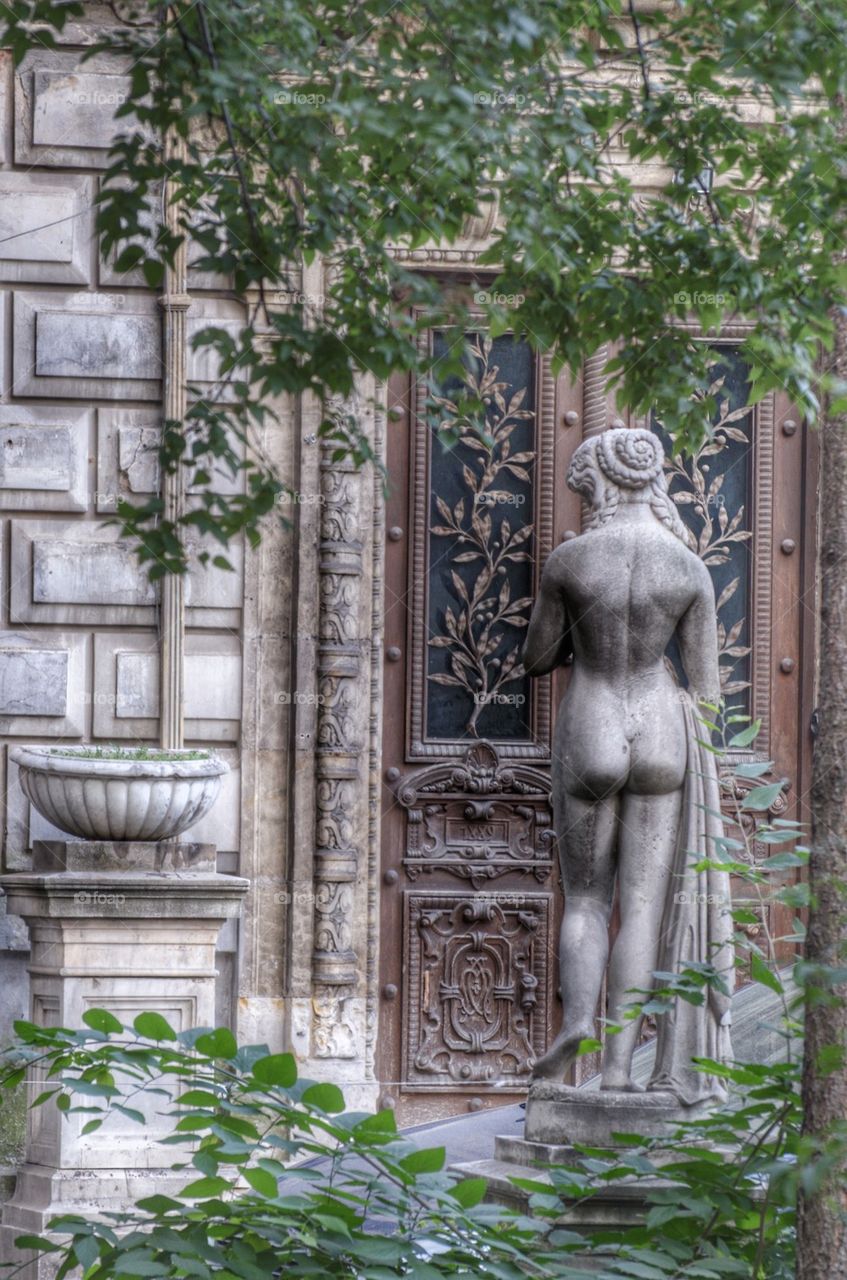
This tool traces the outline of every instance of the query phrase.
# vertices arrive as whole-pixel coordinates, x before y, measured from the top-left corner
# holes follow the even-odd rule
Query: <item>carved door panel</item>
[[[387,514],[385,653],[382,934],[379,1052],[383,1092],[405,1124],[523,1096],[533,1058],[542,1052],[559,1019],[556,964],[560,901],[549,795],[551,713],[566,674],[533,682],[521,672],[520,652],[543,561],[567,529],[578,529],[579,503],[563,481],[570,457],[579,440],[580,392],[566,378],[554,380],[548,363],[508,334],[490,341],[474,334],[464,390],[485,402],[487,431],[481,435],[461,419],[458,380],[447,381],[428,407],[426,390],[399,379],[392,388],[395,417],[388,434],[390,485]],[[455,446],[446,450],[433,428],[439,421],[458,420]],[[436,358],[445,348],[446,336],[436,330],[429,337]]]

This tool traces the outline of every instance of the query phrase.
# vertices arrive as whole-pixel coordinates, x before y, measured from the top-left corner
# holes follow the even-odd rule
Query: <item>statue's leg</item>
[[[608,979],[608,1009],[611,1022],[623,1026],[621,1031],[607,1035],[603,1058],[601,1089],[634,1091],[631,1075],[632,1056],[640,1035],[643,1017],[625,1021],[626,1009],[640,999],[632,990],[647,991],[653,986],[653,973],[657,964],[659,934],[676,847],[683,791],[677,790],[661,795],[624,794],[621,805],[618,868],[619,897],[621,925],[612,950]]]
[[[608,929],[614,886],[614,852],[617,824],[618,796],[598,801],[567,795],[564,799],[559,843],[565,901],[559,948],[560,986],[564,1012],[562,1028],[549,1050],[535,1065],[532,1078],[561,1080],[577,1056],[580,1041],[595,1036],[595,1016],[608,956]]]

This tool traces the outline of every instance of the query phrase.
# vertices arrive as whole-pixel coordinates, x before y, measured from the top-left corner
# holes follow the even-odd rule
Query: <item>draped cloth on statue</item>
[[[697,741],[709,732],[700,722],[692,699],[681,691],[684,709],[687,741],[687,768],[677,849],[660,931],[657,971],[678,974],[691,963],[710,962],[720,974],[729,993],[734,985],[734,954],[729,873],[716,867],[694,870],[703,859],[721,860],[721,849],[713,842],[723,836],[717,757]],[[726,1083],[719,1077],[695,1068],[691,1058],[706,1058],[721,1062],[729,1061],[731,1052],[730,1033],[731,996],[709,985],[703,988],[704,1003],[698,1006],[680,997],[675,997],[668,1012],[657,1017],[657,1042],[655,1067],[647,1089],[672,1091],[686,1105],[727,1098]]]

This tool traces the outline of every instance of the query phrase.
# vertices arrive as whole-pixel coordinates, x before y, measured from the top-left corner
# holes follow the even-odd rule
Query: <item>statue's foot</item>
[[[531,1080],[544,1079],[562,1083],[566,1072],[577,1058],[580,1044],[585,1039],[593,1038],[593,1028],[567,1033],[563,1030],[556,1038],[547,1053],[538,1060],[533,1068]]]
[[[601,1091],[610,1091],[632,1093],[644,1092],[643,1087],[635,1083],[628,1073],[618,1073],[607,1072],[602,1075],[600,1087]]]

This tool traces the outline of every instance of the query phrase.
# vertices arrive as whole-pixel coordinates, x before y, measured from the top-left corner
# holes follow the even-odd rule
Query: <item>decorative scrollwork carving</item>
[[[547,945],[550,895],[483,894],[471,896],[409,894],[408,919],[410,943],[410,1023],[404,1075],[408,1087],[444,1088],[492,1086],[502,1082],[513,1086],[525,1082],[543,1045],[548,994]]]
[[[317,760],[314,877],[315,913],[313,955],[313,1051],[317,1057],[355,1057],[355,1033],[345,1022],[344,1008],[357,983],[359,967],[352,945],[354,894],[361,854],[355,842],[355,807],[359,788],[362,747],[356,726],[362,665],[358,614],[364,550],[357,536],[360,525],[360,478],[349,461],[333,462],[333,446],[328,443],[321,449],[321,516],[318,672]]]
[[[503,767],[495,749],[487,742],[472,745],[461,764],[446,762],[424,768],[401,780],[396,791],[399,802],[407,811],[407,843],[403,866],[412,881],[422,873],[443,870],[478,887],[509,873],[531,875],[542,883],[552,871],[555,842],[549,796],[549,778],[539,770],[516,762]]]

